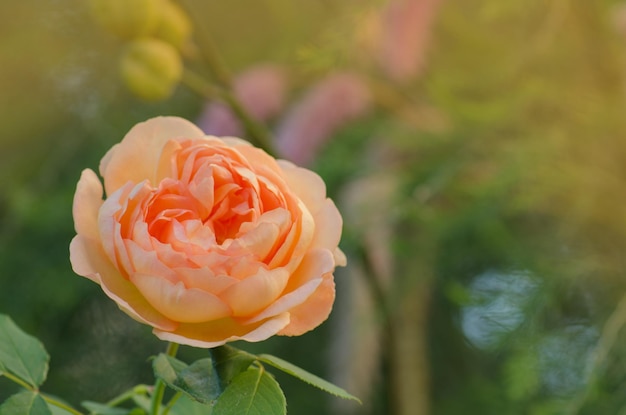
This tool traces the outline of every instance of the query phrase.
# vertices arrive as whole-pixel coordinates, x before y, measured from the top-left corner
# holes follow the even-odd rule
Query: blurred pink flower
[[[382,30],[378,54],[379,63],[388,77],[397,82],[403,82],[418,75],[424,64],[426,52],[430,39],[432,27],[440,0],[390,0],[383,12],[382,19]]]
[[[285,69],[279,65],[269,64],[261,64],[252,67],[242,73],[235,78],[233,87],[235,96],[252,117],[258,120],[263,121],[271,118],[279,113],[284,105],[287,83],[287,74]],[[237,118],[227,106],[220,102],[209,102],[198,120],[199,127],[207,134],[219,136],[243,136],[243,128]]]
[[[334,73],[321,80],[312,87],[299,102],[294,105],[282,121],[277,132],[277,147],[281,156],[301,165],[305,165],[311,162],[320,148],[332,135],[339,128],[350,121],[364,114],[369,108],[371,104],[371,97],[369,89],[363,80],[355,74],[347,73]]]

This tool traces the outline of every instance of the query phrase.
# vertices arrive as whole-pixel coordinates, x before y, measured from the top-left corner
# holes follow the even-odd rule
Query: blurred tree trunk
[[[429,312],[433,279],[430,255],[416,252],[416,258],[410,262],[410,266],[402,267],[406,272],[418,273],[417,281],[409,275],[403,276],[411,282],[404,283],[407,289],[402,289],[396,297],[398,301],[391,301],[390,308],[388,351],[389,355],[390,383],[390,403],[393,415],[426,415],[430,413],[430,371],[428,341],[428,330]]]

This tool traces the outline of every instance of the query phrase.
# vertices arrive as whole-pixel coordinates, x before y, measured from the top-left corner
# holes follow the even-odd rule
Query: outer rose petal
[[[100,166],[100,173],[104,179],[106,193],[109,195],[129,181],[138,183],[148,179],[154,187],[159,183],[155,183],[158,164],[163,148],[169,140],[177,138],[199,138],[204,137],[204,133],[192,123],[181,118],[173,117],[157,117],[134,126],[120,143],[111,148],[102,160]]]
[[[133,284],[123,278],[107,258],[97,242],[77,235],[70,244],[70,258],[74,272],[89,278],[100,284],[105,293],[125,312],[137,321],[165,330],[174,330],[179,324],[164,316],[151,306]]]
[[[290,317],[290,324],[280,331],[278,335],[295,336],[300,335],[315,328],[327,319],[332,309],[335,297],[335,285],[332,274],[327,274],[318,289],[302,304],[293,308],[289,311]]]
[[[304,203],[310,211],[312,215],[316,215],[323,205],[326,199],[326,187],[324,182],[319,175],[309,170],[298,167],[292,163],[285,160],[278,160],[278,163],[284,173],[284,178],[290,190],[296,194]]]
[[[230,308],[216,296],[202,290],[193,288],[187,289],[181,281],[175,284],[158,275],[133,274],[131,280],[151,305],[172,320],[184,323],[200,323],[230,316],[231,312]]]
[[[321,248],[332,249],[338,246],[341,237],[343,222],[340,214],[333,201],[327,198],[315,215],[314,220],[316,225],[315,232],[311,246],[312,249],[317,248]]]
[[[322,282],[322,278],[317,278],[309,281],[295,290],[282,296],[267,308],[254,317],[244,321],[247,324],[251,324],[288,311],[307,300],[312,295]]]
[[[275,317],[256,324],[243,325],[230,318],[223,319],[205,323],[195,324],[181,324],[176,330],[168,331],[157,329],[153,331],[156,336],[162,340],[184,344],[196,347],[209,348],[220,346],[230,341],[242,340],[250,342],[257,342],[262,341],[276,334],[289,324],[290,318],[289,313],[284,313]]]
[[[81,173],[81,177],[78,183],[73,203],[73,214],[76,233],[91,238],[98,238],[98,213],[102,204],[103,188],[96,174],[91,169],[86,169]]]
[[[266,307],[278,298],[288,282],[289,274],[287,270],[279,268],[272,270],[266,270],[260,268],[256,275],[250,276],[231,286],[219,295],[225,302],[231,306],[234,316],[245,316],[256,313]]]

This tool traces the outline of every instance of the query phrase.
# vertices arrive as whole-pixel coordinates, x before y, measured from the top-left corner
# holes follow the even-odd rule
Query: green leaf
[[[95,402],[89,401],[85,401],[80,404],[91,412],[89,414],[98,415],[128,415],[130,412],[130,410],[122,408],[113,407],[103,404]]]
[[[55,405],[49,401],[47,401],[48,407],[52,414],[53,415],[72,415],[74,414],[66,409],[62,408]],[[46,397],[47,398],[63,404],[68,405],[68,407],[72,407],[62,399],[56,396],[48,394],[41,394],[45,401]]]
[[[353,400],[361,403],[360,399],[350,394],[343,389],[289,362],[274,356],[266,354],[262,354],[257,356],[260,361],[268,364],[282,371],[303,381],[324,391],[341,398]]]
[[[185,393],[195,400],[204,403],[211,403],[220,395],[221,389],[219,379],[210,358],[200,359],[188,366],[183,362],[168,355],[161,353],[153,362],[153,368],[156,377],[161,379],[170,387],[178,391]]]
[[[68,411],[68,410],[52,405],[49,405],[49,409],[50,409],[52,415],[74,415],[73,413]]]
[[[203,404],[194,400],[190,399],[188,396],[183,394],[176,402],[171,409],[170,414],[175,415],[213,415],[213,409],[212,405]]]
[[[133,402],[140,408],[144,410],[147,414],[150,411],[151,401],[149,398],[144,395],[136,394],[132,396],[132,398]]]
[[[214,407],[213,412],[214,415],[286,415],[286,399],[280,387],[274,378],[261,367],[251,366],[249,369],[233,378],[230,384],[219,397]]]
[[[44,381],[47,376],[49,356],[41,343],[36,338],[25,333],[6,315],[0,314],[0,371],[11,373],[30,385],[34,388],[38,388]]]
[[[0,414],[5,415],[52,415],[52,414],[45,401],[38,393],[30,391],[23,391],[8,398],[0,407]]]
[[[211,355],[213,359],[214,366],[218,374],[222,388],[224,390],[234,377],[247,370],[250,365],[257,359],[256,356],[228,345],[224,345],[210,350]]]

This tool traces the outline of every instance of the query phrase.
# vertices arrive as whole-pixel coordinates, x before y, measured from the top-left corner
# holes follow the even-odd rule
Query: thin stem
[[[173,406],[178,400],[182,395],[182,394],[183,393],[179,392],[172,397],[165,407],[162,415],[168,415]]]
[[[250,141],[255,145],[263,149],[268,153],[272,155],[277,155],[273,147],[271,135],[265,126],[254,120],[232,92],[224,88],[218,88],[209,83],[199,75],[192,71],[186,68],[183,74],[182,83],[190,89],[205,98],[210,100],[217,99],[221,100],[227,104],[242,123],[248,135]]]
[[[182,79],[182,83],[194,92],[208,100],[220,99],[221,97],[220,91],[214,86],[192,70],[185,68]]]
[[[19,378],[7,372],[1,373],[3,377],[4,376],[8,379],[18,384],[28,390],[33,391],[35,390],[32,386],[28,384]]]
[[[271,155],[275,156],[277,154],[274,148],[271,136],[266,127],[256,121],[249,115],[247,111],[234,95],[229,91],[224,90],[222,94],[222,97],[241,121],[243,123],[247,133],[255,145],[261,148]]]
[[[136,390],[137,386],[121,394],[110,400],[106,403],[106,406],[113,407],[115,407],[128,400],[132,399],[132,397],[136,394]]]
[[[55,406],[75,415],[82,415],[84,414],[76,410],[70,406],[53,398],[49,396],[45,395],[42,394],[43,399],[49,404]]]
[[[62,409],[75,415],[83,415],[82,413],[67,405],[47,395],[41,394],[43,398],[48,404],[53,405]],[[19,378],[5,371],[2,375],[3,376],[19,385],[28,390],[34,392],[39,393],[39,391],[31,385],[30,385]]]
[[[156,382],[152,397],[151,404],[150,415],[159,415],[159,412],[165,389],[165,383],[159,378]],[[166,352],[167,356],[175,356],[179,348],[179,344],[171,342],[168,345]]]
[[[196,20],[193,25],[200,52],[219,88],[216,88],[186,68],[183,77],[183,83],[202,96],[209,99],[219,98],[229,106],[243,124],[251,142],[272,155],[276,155],[273,146],[271,136],[266,127],[254,120],[232,92],[232,75],[223,60],[214,41],[205,24]],[[193,7],[189,1],[181,0],[181,4],[185,7],[188,16],[192,19],[200,14],[194,12]]]

